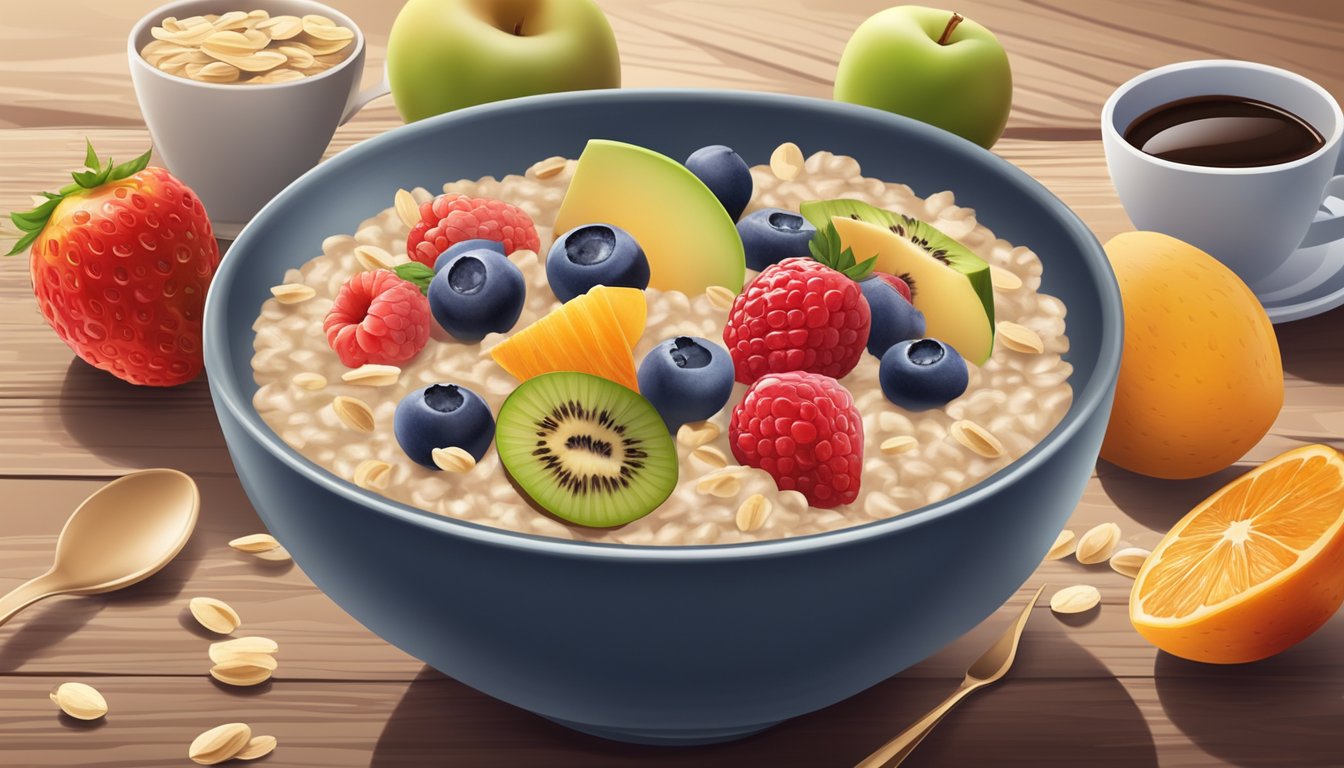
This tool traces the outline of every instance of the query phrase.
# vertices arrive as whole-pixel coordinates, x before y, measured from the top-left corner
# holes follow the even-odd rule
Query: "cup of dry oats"
[[[219,237],[232,238],[270,198],[319,161],[336,129],[372,99],[388,93],[386,79],[361,92],[366,43],[359,27],[346,14],[312,0],[185,0],[164,5],[141,18],[130,31],[127,50],[136,96],[158,152],[165,166],[190,186],[202,200]]]

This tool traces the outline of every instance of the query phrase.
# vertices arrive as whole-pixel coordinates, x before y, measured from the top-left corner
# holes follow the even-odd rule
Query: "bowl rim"
[[[930,524],[989,499],[1002,488],[1012,485],[1064,448],[1108,399],[1118,374],[1122,344],[1123,318],[1118,284],[1097,238],[1073,211],[1035,179],[1006,160],[968,140],[913,119],[862,106],[803,96],[717,89],[642,89],[624,88],[538,95],[474,106],[397,127],[353,145],[300,176],[265,205],[244,228],[229,250],[248,248],[255,234],[285,201],[361,155],[409,136],[434,132],[459,121],[512,117],[536,105],[557,106],[599,105],[609,101],[652,98],[713,103],[744,103],[833,113],[847,119],[874,122],[923,135],[924,139],[976,154],[995,171],[1007,175],[1032,202],[1054,213],[1070,239],[1080,244],[1081,256],[1095,275],[1103,319],[1096,367],[1059,423],[1027,453],[972,487],[935,503],[896,516],[834,530],[764,541],[700,545],[651,545],[580,541],[520,532],[440,515],[366,491],[312,462],[279,438],[242,393],[227,350],[227,330],[220,319],[221,291],[208,290],[204,315],[204,357],[215,408],[224,408],[253,442],[308,480],[375,513],[484,545],[580,559],[662,562],[742,559],[791,555],[857,543]],[[214,285],[230,282],[241,260],[225,257],[213,278]]]

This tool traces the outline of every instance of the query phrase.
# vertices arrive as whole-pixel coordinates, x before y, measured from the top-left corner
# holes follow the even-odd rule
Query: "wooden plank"
[[[1009,136],[1096,135],[1099,108],[1111,89],[1138,72],[1167,63],[1196,58],[1247,58],[1292,69],[1316,80],[1336,94],[1344,93],[1344,73],[1333,62],[1344,27],[1344,10],[1338,3],[1225,0],[1182,3],[1095,0],[1082,4],[1061,0],[1035,0],[1010,4],[982,0],[963,0],[956,9],[995,32],[1009,53],[1015,79],[1015,101]],[[600,0],[619,39],[624,86],[734,88],[829,97],[837,60],[851,32],[868,15],[889,4],[862,0],[820,3],[797,0]],[[157,0],[122,0],[116,4],[82,3],[76,13],[63,14],[58,35],[49,6],[33,3],[6,8],[6,22],[0,32],[0,127],[93,126],[132,126],[140,123],[126,62],[125,35],[133,20],[161,3]],[[376,0],[333,0],[332,5],[353,16],[368,37],[365,84],[375,81],[385,59],[387,34],[400,5]],[[390,103],[379,103],[369,113],[380,118],[396,117]]]
[[[227,692],[207,681],[145,675],[91,680],[105,695],[112,710],[105,721],[85,725],[59,715],[45,696],[65,675],[10,679],[0,706],[0,737],[8,762],[36,768],[77,764],[91,768],[146,768],[183,765],[188,744],[201,730],[223,722],[248,722],[256,733],[276,735],[280,743],[269,764],[289,766],[420,768],[429,764],[500,768],[542,764],[559,768],[611,768],[634,765],[709,768],[767,765],[782,768],[839,768],[852,765],[952,691],[958,679],[894,679],[839,704],[737,743],[670,750],[619,744],[577,734],[426,670],[410,682],[277,682],[245,694]],[[1042,680],[1014,677],[969,699],[940,724],[905,765],[916,767],[982,765],[993,754],[993,766],[1135,768],[1187,766],[1338,766],[1338,732],[1344,721],[1344,702],[1311,682],[1218,669],[1199,678]]]

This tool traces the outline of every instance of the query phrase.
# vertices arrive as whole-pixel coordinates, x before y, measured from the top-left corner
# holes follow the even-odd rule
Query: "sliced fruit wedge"
[[[637,391],[638,387],[633,347],[643,332],[647,311],[643,292],[638,289],[597,286],[584,295],[564,304],[494,347],[490,354],[498,364],[522,382],[542,374],[559,371],[579,371],[602,377]]]
[[[1130,619],[1137,630],[1157,647],[1183,658],[1214,663],[1240,663],[1272,656],[1305,638],[1327,621],[1344,602],[1344,456],[1326,445],[1309,445],[1283,454],[1242,475],[1199,504],[1170,530],[1140,570],[1130,597]]]
[[[743,247],[734,222],[708,187],[679,162],[646,148],[615,141],[596,139],[589,141],[581,155],[553,226],[556,233],[566,232],[580,225],[602,222],[621,227],[636,240],[645,253],[651,269],[650,286],[662,290],[676,290],[694,297],[712,285],[722,285],[736,291],[741,289],[746,271]]]
[[[829,200],[803,203],[801,213],[817,227],[819,235],[813,242],[821,247],[850,249],[858,262],[876,256],[875,270],[898,276],[905,280],[912,290],[913,303],[925,316],[928,336],[950,344],[967,360],[981,365],[992,353],[995,332],[993,292],[988,264],[963,245],[925,222],[883,210],[857,200]],[[833,231],[839,238],[828,237]]]

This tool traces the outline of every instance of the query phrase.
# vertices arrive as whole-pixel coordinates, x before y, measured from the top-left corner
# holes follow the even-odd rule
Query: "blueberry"
[[[499,251],[482,248],[459,253],[444,264],[431,281],[428,294],[431,311],[441,327],[459,341],[473,343],[481,340],[487,333],[508,331],[513,328],[521,313],[526,296],[525,282],[521,271]]]
[[[882,356],[879,369],[879,383],[887,399],[896,405],[911,411],[921,411],[942,406],[964,393],[968,384],[967,364],[955,349],[935,339],[922,338],[899,342],[887,350]]]
[[[652,403],[667,424],[669,431],[674,432],[684,423],[706,419],[719,412],[727,402],[732,392],[734,381],[734,367],[728,352],[720,345],[703,338],[678,335],[661,343],[648,353],[639,366],[637,377],[641,394]]]
[[[459,447],[480,462],[493,438],[495,423],[489,407],[481,397],[469,389],[453,384],[435,384],[409,393],[398,403],[394,417],[394,434],[402,449],[409,458],[431,469],[438,469],[432,458],[434,448]]]
[[[546,258],[546,275],[553,292],[563,302],[567,302],[599,284],[614,287],[647,288],[650,278],[650,267],[643,250],[631,236],[620,228],[605,224],[591,224],[578,227],[564,234],[552,246]]]
[[[891,346],[899,342],[924,337],[926,330],[926,322],[923,313],[912,305],[893,285],[880,277],[871,277],[860,282],[860,289],[868,303],[871,314],[871,323],[867,346],[869,352],[880,359]]]
[[[685,166],[706,185],[719,200],[731,218],[736,221],[750,200],[753,192],[753,183],[749,167],[743,159],[731,148],[723,145],[710,145],[697,150],[686,159]]]
[[[736,225],[743,244],[747,267],[760,271],[787,258],[798,257],[808,257],[810,253],[808,245],[816,231],[814,226],[797,213],[775,208],[768,208],[752,212]]]
[[[486,239],[473,239],[456,243],[439,255],[434,264],[434,272],[438,272],[458,255],[467,251],[481,249],[486,249],[495,251],[502,255],[506,255],[503,244],[498,241]]]

